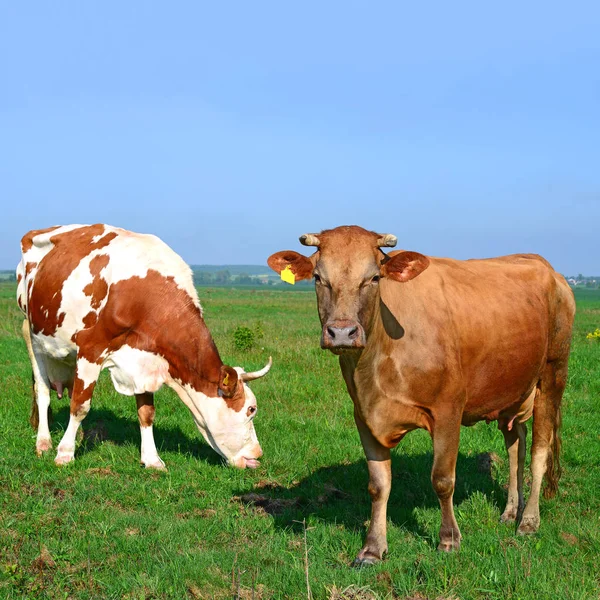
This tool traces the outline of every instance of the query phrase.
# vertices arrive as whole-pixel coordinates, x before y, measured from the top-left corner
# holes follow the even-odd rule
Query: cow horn
[[[317,248],[320,244],[320,241],[317,235],[313,234],[302,234],[299,239],[300,243],[306,246],[317,246]]]
[[[392,234],[385,234],[380,236],[377,242],[377,247],[395,247],[397,243],[397,237]]]
[[[272,365],[272,357],[269,358],[267,365],[261,370],[249,373],[242,373],[241,376],[242,381],[246,382],[254,380],[259,378],[267,374],[270,369]]]

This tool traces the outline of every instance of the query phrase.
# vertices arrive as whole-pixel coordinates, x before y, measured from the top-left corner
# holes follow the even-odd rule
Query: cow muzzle
[[[323,326],[321,342],[321,348],[331,350],[337,353],[347,350],[353,350],[365,348],[366,338],[364,329],[358,322],[346,320],[328,322]]]
[[[257,468],[260,464],[258,459],[262,456],[263,452],[259,445],[257,445],[252,448],[246,451],[242,451],[242,453],[230,461],[230,464],[235,467],[242,469],[247,468]]]

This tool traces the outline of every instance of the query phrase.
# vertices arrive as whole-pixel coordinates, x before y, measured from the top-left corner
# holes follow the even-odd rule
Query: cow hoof
[[[40,457],[46,452],[52,449],[52,441],[49,439],[42,439],[37,441],[36,446],[36,453],[38,457]]]
[[[373,556],[365,556],[363,557],[357,557],[352,563],[352,568],[362,568],[374,565],[381,561],[379,559]]]
[[[540,522],[539,523],[539,518],[529,517],[531,518],[523,518],[517,529],[517,533],[520,535],[527,535],[536,533],[538,531]]]
[[[363,547],[357,556],[356,559],[352,562],[352,566],[356,568],[360,568],[376,564],[382,560],[382,558],[387,551],[387,545],[384,549],[380,550],[376,547],[375,548]]]
[[[500,518],[500,522],[503,523],[511,523],[515,522],[517,517],[517,513],[516,509],[514,510],[508,510],[503,513]]]
[[[460,540],[453,540],[449,541],[440,541],[439,546],[438,544],[437,550],[443,552],[451,552],[459,550],[460,546]]]
[[[74,460],[74,456],[70,454],[59,454],[55,459],[55,461],[54,461],[56,465],[61,466],[65,465],[73,461]]]
[[[163,470],[167,470],[164,462],[158,457],[155,458],[155,459],[147,461],[142,461],[141,464],[143,466],[147,469]]]

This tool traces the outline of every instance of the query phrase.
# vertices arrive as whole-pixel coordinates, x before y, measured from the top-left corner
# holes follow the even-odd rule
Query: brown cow
[[[293,251],[281,251],[269,257],[268,265],[278,273],[289,265],[298,280],[314,277],[322,329],[321,346],[339,355],[341,370],[354,405],[355,420],[368,463],[372,516],[365,543],[354,564],[368,564],[378,561],[386,551],[386,509],[391,486],[390,451],[410,430],[425,428],[432,436],[434,456],[431,480],[441,505],[442,519],[439,549],[448,551],[459,547],[461,536],[454,514],[452,501],[461,424],[497,420],[509,454],[510,472],[508,499],[501,521],[519,521],[518,533],[532,533],[539,528],[539,496],[543,475],[547,478],[546,496],[554,496],[559,478],[560,406],[565,383],[575,307],[573,294],[565,281],[541,256],[526,254],[467,261],[427,257],[416,252],[398,251],[386,255],[380,248],[396,246],[395,235],[380,235],[353,225],[301,236],[301,243],[318,248],[310,258]],[[523,511],[523,474],[527,421],[533,413],[532,492]]]

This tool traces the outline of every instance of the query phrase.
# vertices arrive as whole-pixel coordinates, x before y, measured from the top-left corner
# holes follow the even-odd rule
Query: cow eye
[[[376,283],[379,282],[380,278],[380,276],[379,275],[375,275],[371,280],[372,283]]]
[[[314,273],[313,276],[315,280],[316,283],[320,283],[321,282],[321,278],[318,274]]]
[[[249,417],[253,416],[256,412],[257,411],[257,407],[253,405],[251,406],[249,406],[247,410],[247,416]]]

